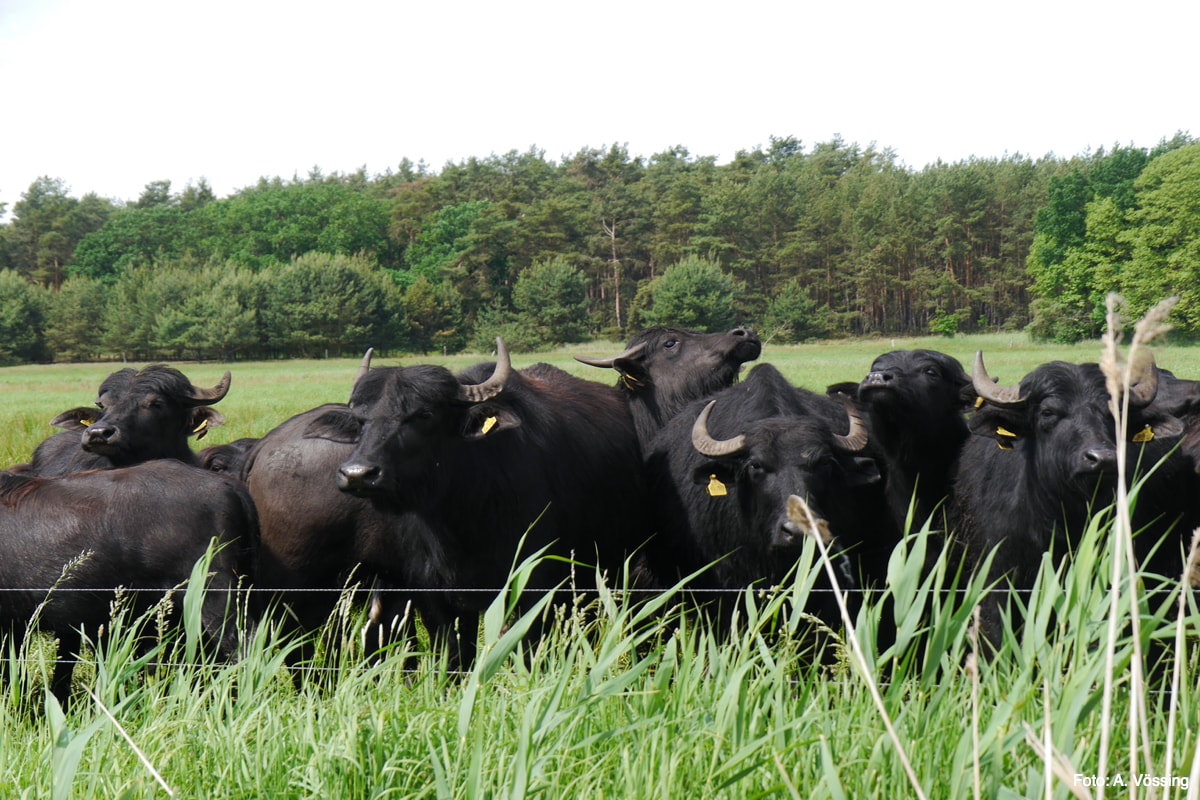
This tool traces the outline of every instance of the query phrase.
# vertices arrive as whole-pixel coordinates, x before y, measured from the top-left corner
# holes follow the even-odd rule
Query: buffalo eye
[[[1042,426],[1050,426],[1055,424],[1063,416],[1058,409],[1043,407],[1038,411],[1038,420]]]
[[[677,339],[669,339],[663,345],[664,349],[674,349],[679,343]]]
[[[931,377],[936,378],[940,376],[937,369],[933,367],[929,367],[925,369],[925,374]]]
[[[816,465],[820,474],[827,477],[838,473],[841,469],[841,465],[837,458],[832,454],[826,453],[819,460]]]

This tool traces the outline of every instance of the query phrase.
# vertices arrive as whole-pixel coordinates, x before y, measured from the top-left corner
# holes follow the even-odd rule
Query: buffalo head
[[[224,416],[210,407],[225,397],[229,389],[231,377],[228,370],[212,389],[197,388],[179,370],[163,365],[152,365],[139,370],[128,368],[112,373],[101,383],[95,408],[77,408],[61,413],[51,421],[51,425],[70,431],[81,431],[81,446],[88,452],[107,457],[115,465],[127,465],[157,458],[176,458],[189,460],[191,456],[187,443],[189,437],[203,438],[210,428],[224,424]]]

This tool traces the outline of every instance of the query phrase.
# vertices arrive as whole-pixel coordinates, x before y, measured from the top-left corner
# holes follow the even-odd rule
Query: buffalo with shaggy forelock
[[[59,414],[51,421],[51,425],[67,430],[42,442],[34,451],[31,470],[37,475],[52,476],[87,470],[127,466],[155,459],[174,459],[198,466],[198,461],[189,444],[190,437],[203,438],[209,429],[224,423],[224,417],[211,406],[226,396],[230,383],[229,371],[211,390],[198,388],[178,370],[164,365],[152,365],[139,370],[128,368],[112,373],[101,383],[95,408],[77,408]]]
[[[120,586],[131,614],[138,616],[186,583],[195,564],[216,540],[200,616],[204,632],[226,657],[237,655],[236,594],[243,579],[253,576],[258,524],[253,504],[241,483],[173,461],[165,460],[122,468],[92,471],[52,478],[0,472],[0,628],[18,648],[30,622],[59,639],[58,657],[51,682],[53,693],[63,705],[68,702],[74,659],[86,630],[93,637],[108,619]],[[180,595],[170,605],[170,619],[178,624],[183,604]]]
[[[856,396],[865,407],[874,450],[881,454],[888,506],[898,529],[903,529],[911,505],[913,509],[913,523],[920,527],[947,496],[952,472],[960,451],[969,436],[966,418],[976,399],[972,382],[958,361],[949,355],[931,350],[918,349],[910,351],[892,351],[876,358],[867,375],[858,385]]]
[[[868,440],[865,426],[851,400],[842,402],[794,388],[772,365],[759,365],[741,383],[716,394],[711,401],[694,403],[665,426],[647,453],[658,532],[648,548],[653,571],[666,585],[712,564],[691,582],[692,589],[725,590],[778,584],[794,568],[806,535],[819,534],[839,556],[838,564],[845,587],[855,586],[854,570],[843,552],[847,543],[860,541],[876,523],[871,510],[878,506],[863,499],[876,489],[881,476],[873,460],[862,455]],[[816,514],[816,530],[803,528],[788,517],[788,497],[803,496]],[[835,613],[831,604],[817,612],[830,620]],[[719,622],[727,615],[727,609],[715,616]]]
[[[724,333],[704,333],[662,326],[645,330],[632,337],[623,353],[604,359],[576,358],[584,364],[616,370],[619,374],[617,385],[628,402],[639,440],[644,446],[663,426],[689,403],[732,385],[736,381],[743,364],[758,358],[761,353],[761,340],[751,329],[738,327]]]
[[[471,662],[478,613],[492,601],[487,592],[457,590],[500,589],[513,564],[545,545],[549,553],[599,567],[617,581],[626,556],[648,535],[639,449],[626,404],[613,388],[582,380],[544,363],[514,371],[502,340],[497,342],[498,362],[478,365],[457,376],[437,365],[372,369],[355,383],[347,410],[331,409],[310,424],[307,435],[353,446],[337,473],[338,487],[396,512],[413,514],[423,524],[399,527],[398,546],[415,557],[437,559],[426,569],[434,588],[449,590],[462,617],[463,665]],[[571,565],[547,559],[532,574],[529,589],[548,589],[571,577]],[[593,567],[579,566],[574,573],[586,579]]]
[[[1054,362],[1038,367],[1016,386],[998,386],[988,377],[981,352],[976,355],[972,384],[984,403],[968,420],[972,435],[962,449],[950,510],[953,530],[977,567],[994,550],[991,578],[1006,578],[1018,591],[1031,588],[1044,553],[1052,552],[1060,559],[1084,531],[1091,515],[1115,500],[1118,458],[1115,422],[1109,410],[1109,393],[1099,365]],[[1143,454],[1141,445],[1156,441],[1155,452],[1184,429],[1178,418],[1154,403],[1158,387],[1158,372],[1151,363],[1133,377],[1129,391],[1130,462],[1135,465]],[[993,644],[1000,642],[1000,599],[995,595],[984,607],[983,630]]]

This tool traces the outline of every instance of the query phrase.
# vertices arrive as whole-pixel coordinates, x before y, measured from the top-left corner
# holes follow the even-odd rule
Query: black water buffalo
[[[436,561],[427,569],[432,588],[450,590],[462,618],[463,665],[471,663],[478,613],[491,602],[492,594],[470,590],[501,588],[513,563],[545,545],[553,555],[600,567],[616,580],[625,558],[648,534],[639,448],[627,406],[615,389],[580,379],[544,363],[513,371],[504,342],[497,341],[498,361],[472,367],[457,377],[438,365],[373,369],[355,383],[348,409],[330,409],[311,423],[307,434],[353,446],[338,470],[338,487],[419,519],[422,525],[397,527],[405,540],[402,549]],[[572,576],[571,565],[548,558],[533,572],[529,589],[551,588]],[[593,567],[574,570],[586,582]]]
[[[880,504],[865,498],[878,491],[880,475],[874,460],[861,455],[867,443],[866,429],[851,400],[841,402],[792,387],[772,365],[756,366],[740,384],[717,393],[711,400],[695,402],[666,425],[654,439],[647,455],[658,532],[648,548],[652,571],[668,584],[712,563],[692,584],[693,589],[724,590],[778,584],[794,567],[807,532],[788,519],[788,496],[803,496],[818,516],[818,531],[836,553],[871,536]],[[838,561],[845,589],[857,585],[853,570],[843,556]],[[832,605],[822,608],[822,616],[834,615]]]
[[[311,423],[329,413],[346,413],[346,405],[328,404],[292,417],[261,438],[245,456],[241,474],[258,509],[261,530],[260,563],[255,587],[270,593],[281,607],[284,630],[305,633],[319,629],[330,617],[345,586],[361,586],[355,599],[366,603],[371,589],[393,589],[427,585],[431,582],[421,570],[437,560],[414,549],[430,537],[404,537],[396,531],[415,524],[377,506],[368,499],[340,492],[336,484],[337,468],[353,453],[354,445],[304,436]],[[411,636],[415,626],[409,595],[388,591],[374,595],[370,617],[376,628],[370,641],[373,650]],[[293,665],[312,656],[312,642],[303,642],[291,652]]]
[[[260,566],[256,587],[270,594],[282,613],[277,616],[286,632],[308,633],[319,629],[332,615],[344,588],[355,586],[354,600],[369,604],[368,650],[375,651],[413,636],[415,609],[423,613],[431,627],[437,627],[442,607],[439,596],[427,592],[416,595],[398,590],[439,584],[423,570],[444,560],[421,552],[420,547],[434,542],[432,537],[407,535],[420,521],[379,507],[370,500],[339,491],[336,484],[337,469],[353,451],[354,445],[304,435],[312,422],[328,412],[347,412],[345,404],[327,404],[292,417],[253,443],[241,458],[241,475],[258,507],[261,531]],[[311,657],[314,643],[305,639],[289,653],[292,666]],[[368,349],[359,368],[358,378],[367,373],[373,352]],[[237,453],[225,452],[225,458],[238,459]]]
[[[909,351],[893,351],[876,357],[866,377],[857,385],[856,396],[866,409],[873,450],[881,455],[887,502],[897,528],[902,530],[911,504],[913,525],[920,527],[947,496],[952,473],[960,451],[969,436],[966,417],[977,398],[972,383],[957,359],[940,352],[920,349]]]
[[[1046,551],[1061,559],[1086,528],[1090,516],[1113,502],[1117,475],[1116,427],[1110,411],[1106,380],[1098,365],[1054,362],[1038,367],[1016,386],[996,386],[988,376],[979,352],[973,369],[973,386],[985,403],[968,420],[972,435],[963,447],[949,508],[954,536],[964,545],[971,563],[978,565],[995,549],[990,577],[1007,580],[1018,591],[1030,588]],[[1148,454],[1165,453],[1184,428],[1178,419],[1154,403],[1158,387],[1158,372],[1152,365],[1133,379],[1128,409],[1131,465]],[[1000,642],[1002,598],[995,592],[983,607],[983,632],[992,644]],[[1138,513],[1151,513],[1174,525],[1176,515],[1146,508]],[[1148,544],[1154,532],[1144,532]]]
[[[51,688],[61,703],[68,701],[74,656],[80,649],[82,629],[93,635],[109,618],[117,587],[123,587],[130,612],[140,615],[186,581],[214,538],[219,546],[209,568],[208,591],[201,612],[204,631],[227,657],[237,653],[236,592],[240,581],[253,573],[257,530],[255,510],[247,492],[238,482],[167,459],[122,468],[92,471],[51,478],[0,472],[0,620],[0,629],[19,645],[32,618],[39,629],[59,637],[58,657]],[[183,602],[177,597],[172,604],[176,621]]]
[[[127,466],[154,459],[174,459],[197,466],[198,462],[188,443],[190,437],[202,438],[209,429],[224,423],[224,417],[210,406],[226,396],[230,383],[230,373],[226,372],[220,382],[211,389],[196,388],[179,370],[163,365],[151,365],[139,370],[128,368],[112,373],[101,383],[95,408],[76,408],[57,415],[50,424],[67,430],[42,442],[34,451],[31,471],[42,476],[62,475],[85,470]]]
[[[761,350],[760,338],[749,328],[737,327],[725,333],[701,333],[670,327],[653,327],[631,337],[623,353],[604,359],[576,358],[587,365],[615,369],[619,374],[617,385],[627,399],[640,443],[645,446],[663,425],[690,403],[735,383],[743,364],[759,357]]]

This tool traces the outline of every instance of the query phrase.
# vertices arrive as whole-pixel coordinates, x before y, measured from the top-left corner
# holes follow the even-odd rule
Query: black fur
[[[255,567],[257,524],[254,506],[244,488],[238,482],[166,459],[124,468],[45,478],[0,472],[0,587],[10,591],[0,592],[0,623],[19,645],[32,614],[44,600],[36,627],[59,638],[59,660],[52,679],[53,694],[64,704],[68,701],[74,654],[80,649],[82,628],[93,634],[108,620],[116,586],[154,591],[129,591],[131,613],[140,614],[163,598],[163,593],[184,582],[214,536],[222,547],[213,559],[202,615],[204,628],[227,657],[237,653],[236,598],[227,594],[237,589],[241,578],[252,576]],[[65,564],[84,553],[89,554],[59,583]],[[59,589],[91,589],[95,591],[56,591],[47,596],[47,589],[57,583]],[[177,620],[182,602],[178,596],[174,604]]]

